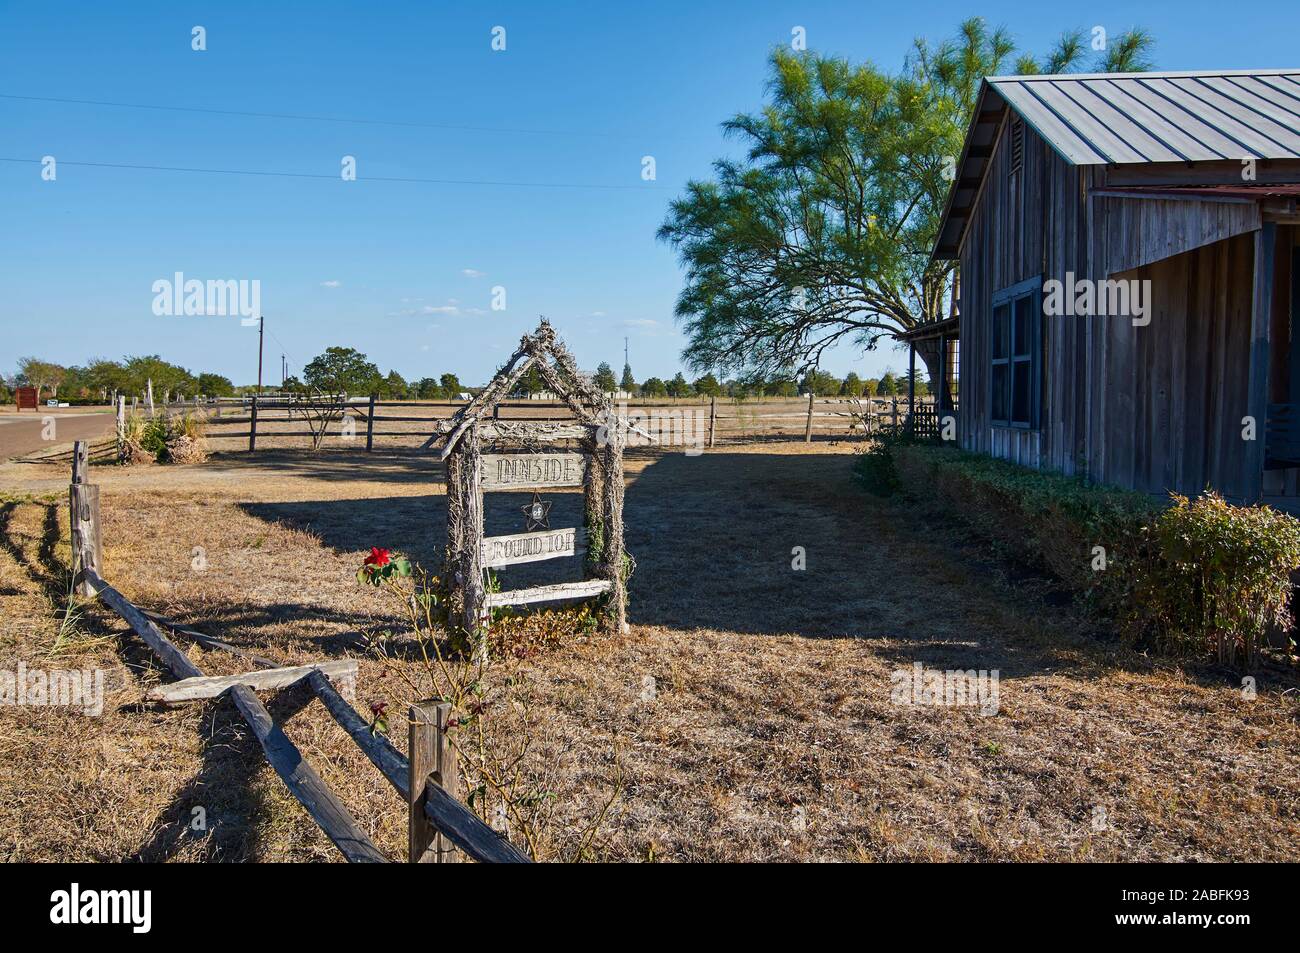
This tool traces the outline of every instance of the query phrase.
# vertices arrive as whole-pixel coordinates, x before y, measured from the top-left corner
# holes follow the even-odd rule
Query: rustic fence
[[[315,398],[264,396],[167,404],[168,412],[196,411],[206,416],[209,441],[245,441],[249,452],[274,441],[309,439],[313,447],[343,443],[372,451],[378,438],[421,442],[462,407],[464,402],[432,401],[384,401],[373,397]],[[616,403],[617,412],[647,421],[652,431],[657,421],[679,434],[685,425],[693,439],[712,448],[722,442],[784,437],[811,442],[814,437],[863,437],[887,428],[906,425],[912,410],[906,397],[808,397],[794,398],[713,398],[640,400]],[[516,399],[504,401],[495,410],[496,417],[507,420],[568,422],[574,419],[569,407],[558,401]],[[934,409],[929,398],[918,398],[916,408],[918,416]]]
[[[479,862],[529,862],[528,858],[458,801],[459,777],[449,725],[451,705],[436,699],[409,707],[408,756],[404,756],[381,734],[374,732],[353,706],[358,666],[354,658],[286,667],[135,605],[103,578],[99,488],[89,482],[88,444],[77,440],[73,448],[70,505],[73,581],[78,595],[98,598],[126,621],[177,680],[154,688],[146,695],[150,702],[171,705],[229,697],[262,747],[265,757],[289,790],[349,862],[388,862],[383,854],[272,717],[255,692],[306,685],[408,805],[408,862],[456,862],[461,854]],[[232,676],[207,676],[162,630],[212,649],[231,653],[258,668]]]

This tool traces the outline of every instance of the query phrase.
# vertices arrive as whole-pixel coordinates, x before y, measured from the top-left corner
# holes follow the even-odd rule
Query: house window
[[[994,293],[992,304],[992,330],[990,388],[990,414],[993,425],[1029,429],[1039,427],[1041,367],[1041,276]]]

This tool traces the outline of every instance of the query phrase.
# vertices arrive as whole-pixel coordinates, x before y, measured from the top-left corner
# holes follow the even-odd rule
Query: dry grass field
[[[525,659],[506,659],[515,697],[537,734],[530,766],[554,793],[555,824],[542,856],[570,857],[578,830],[620,789],[596,841],[596,857],[620,860],[1298,860],[1300,848],[1300,692],[1287,672],[1263,672],[1253,701],[1227,673],[1160,662],[1133,654],[1087,626],[1041,579],[1010,571],[969,540],[898,502],[877,500],[854,485],[850,443],[751,442],[694,456],[637,449],[628,453],[627,544],[636,559],[628,635],[582,637]],[[66,466],[17,462],[0,466],[0,667],[106,668],[109,694],[102,718],[43,708],[0,709],[0,860],[337,861],[338,853],[288,794],[228,701],[164,710],[142,704],[143,691],[162,677],[149,654],[117,617],[95,605],[64,625],[67,578]],[[201,466],[96,467],[91,478],[102,486],[105,577],[134,601],[287,664],[353,655],[361,659],[358,708],[382,699],[400,713],[410,696],[395,672],[363,650],[364,635],[397,625],[389,604],[353,578],[370,545],[386,546],[436,568],[445,518],[439,465],[407,448],[375,452],[224,452]],[[293,690],[264,697],[289,734],[389,857],[405,857],[406,807],[310,695]],[[999,669],[1000,712],[891,704],[890,674],[919,661],[930,668]],[[489,496],[488,532],[517,531],[523,494]],[[239,659],[190,646],[191,655],[209,675],[239,671]],[[510,586],[565,570],[554,562],[510,569]],[[559,491],[553,526],[578,520],[578,494]],[[189,830],[196,806],[207,812],[206,834]],[[806,570],[792,570],[792,548],[806,548]],[[393,741],[404,748],[405,728],[396,714]]]

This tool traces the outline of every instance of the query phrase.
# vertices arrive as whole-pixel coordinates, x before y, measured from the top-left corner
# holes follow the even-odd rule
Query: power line
[[[282,354],[282,361],[289,352],[289,350],[273,331],[268,329],[267,332],[272,337],[274,341],[280,345],[284,354]]]
[[[567,129],[550,129],[484,126],[404,120],[394,120],[226,109],[108,101],[70,98],[32,96],[0,93],[0,99],[79,105],[245,117],[352,124],[436,129],[450,131],[540,135],[579,136],[622,139],[646,139],[645,135],[639,134]],[[681,137],[672,135],[665,136],[654,132],[653,137],[657,140]]]
[[[356,181],[443,185],[534,188],[583,189],[614,191],[662,191],[664,187],[650,184],[636,185],[615,185],[611,184],[454,179],[357,175]],[[339,173],[312,173],[183,167],[65,160],[59,159],[58,165],[125,170],[294,178],[340,180]],[[41,164],[42,160],[0,156],[0,162]]]

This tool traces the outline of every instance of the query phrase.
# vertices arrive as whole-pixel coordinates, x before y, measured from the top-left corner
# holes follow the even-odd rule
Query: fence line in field
[[[98,598],[126,621],[177,680],[150,691],[149,700],[174,704],[228,696],[256,737],[268,761],[289,790],[349,862],[383,862],[387,859],[272,717],[255,692],[305,684],[408,804],[408,862],[449,862],[458,860],[457,850],[480,862],[531,862],[458,800],[459,778],[450,732],[451,705],[435,698],[409,707],[409,756],[403,756],[382,734],[374,733],[348,700],[355,695],[357,662],[349,659],[286,667],[142,609],[103,579],[99,487],[89,482],[88,442],[75,442],[69,495],[74,583],[78,595]],[[249,660],[259,668],[236,676],[207,676],[161,629]]]
[[[649,418],[668,418],[678,414],[697,414],[700,439],[712,448],[718,440],[784,435],[810,442],[814,435],[866,436],[887,427],[897,428],[911,422],[912,412],[906,397],[809,397],[805,398],[722,398],[667,400],[648,399],[618,403],[618,412]],[[210,439],[248,439],[248,449],[255,452],[259,438],[310,437],[318,447],[326,436],[338,437],[345,426],[347,438],[364,436],[367,451],[373,450],[374,439],[428,436],[417,429],[395,429],[384,424],[428,423],[432,431],[464,404],[460,401],[382,401],[372,397],[313,399],[283,396],[254,396],[169,405],[168,410],[193,409],[205,413],[214,428],[247,424],[247,430],[212,430]],[[505,421],[573,420],[572,413],[562,402],[518,399],[501,403],[497,412],[506,411]],[[919,422],[934,415],[932,399],[919,397],[914,411]],[[383,412],[413,408],[428,411],[423,414]],[[302,422],[307,429],[278,429],[294,422]]]

